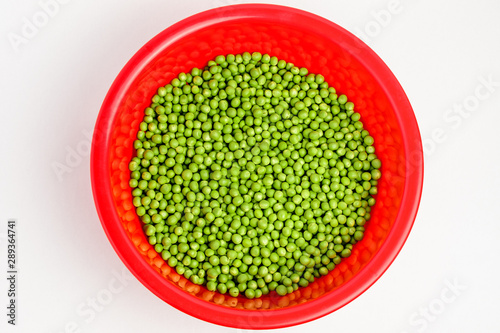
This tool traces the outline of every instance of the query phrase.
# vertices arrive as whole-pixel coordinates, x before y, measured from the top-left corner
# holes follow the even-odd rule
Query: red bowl
[[[278,328],[300,324],[328,314],[347,304],[369,288],[386,270],[398,254],[408,236],[416,216],[421,194],[423,177],[423,156],[419,130],[410,104],[402,88],[390,70],[372,50],[357,38],[339,26],[323,18],[301,10],[276,5],[235,5],[210,10],[187,18],[161,32],[138,51],[117,76],[104,101],[96,123],[92,145],[91,174],[94,199],[102,225],[114,249],[131,272],[150,290],[164,301],[186,313],[209,322],[231,327],[261,329]],[[132,202],[128,165],[133,153],[132,145],[144,112],[159,87],[167,84],[181,72],[188,72],[194,67],[203,67],[207,61],[220,54],[237,54],[245,51],[267,53],[324,76],[327,82],[354,102],[366,128],[375,139],[375,147],[382,164],[382,177],[371,220],[366,225],[365,237],[353,247],[352,255],[344,260],[331,272],[308,286],[282,297],[273,292],[258,299],[236,298],[210,291],[189,281],[168,266],[148,242],[143,232]]]

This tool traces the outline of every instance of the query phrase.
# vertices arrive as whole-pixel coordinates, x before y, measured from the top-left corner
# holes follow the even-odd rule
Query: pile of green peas
[[[273,291],[282,296],[307,285],[335,268],[342,259],[350,256],[353,245],[362,239],[376,196],[381,164],[375,153],[374,140],[364,128],[352,102],[329,86],[322,75],[309,74],[308,70],[266,54],[245,52],[237,55],[218,56],[203,69],[193,68],[190,73],[181,73],[168,84],[158,89],[145,113],[134,143],[135,155],[129,164],[133,202],[149,242],[168,264],[187,279],[210,290],[237,297],[257,298]]]

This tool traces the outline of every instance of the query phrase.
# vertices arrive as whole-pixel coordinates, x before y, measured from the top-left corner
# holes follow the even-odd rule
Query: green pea
[[[194,68],[188,73],[181,73],[166,86],[158,88],[150,106],[146,108],[133,145],[135,153],[128,165],[133,205],[143,224],[143,230],[149,242],[168,264],[194,283],[205,285],[207,289],[236,297],[242,294],[248,298],[256,298],[275,290],[278,295],[285,295],[300,287],[305,287],[317,277],[324,276],[352,252],[353,244],[363,239],[366,223],[369,219],[381,173],[382,162],[375,154],[374,139],[363,127],[360,114],[354,111],[356,106],[326,82],[324,77],[267,54],[245,52],[237,55],[218,55],[203,68]]]

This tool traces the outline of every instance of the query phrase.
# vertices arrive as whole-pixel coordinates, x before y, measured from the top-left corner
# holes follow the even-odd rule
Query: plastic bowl
[[[296,9],[272,5],[235,5],[210,10],[187,18],[161,32],[138,51],[117,76],[104,101],[96,123],[92,146],[91,165],[92,186],[96,206],[103,227],[114,249],[128,268],[146,287],[160,298],[178,309],[195,317],[220,325],[241,328],[264,329],[285,327],[307,322],[332,312],[347,304],[366,290],[383,274],[396,257],[408,236],[417,212],[421,194],[423,175],[423,161],[420,134],[411,106],[401,86],[386,65],[370,48],[344,29],[321,17]],[[382,177],[371,219],[367,225],[364,239],[355,245],[351,256],[345,259],[331,272],[308,286],[281,298],[273,292],[258,299],[234,298],[214,292],[193,284],[170,268],[148,243],[132,203],[128,166],[133,152],[132,144],[145,111],[158,87],[165,85],[180,72],[188,72],[194,67],[203,67],[207,61],[220,54],[237,54],[245,51],[267,53],[324,75],[327,82],[354,102],[363,122],[374,138],[377,153],[382,162]]]

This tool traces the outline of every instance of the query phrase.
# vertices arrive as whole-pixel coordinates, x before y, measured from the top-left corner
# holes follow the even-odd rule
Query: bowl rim
[[[136,278],[153,293],[166,302],[178,309],[197,318],[220,325],[246,329],[266,329],[287,327],[307,322],[326,315],[344,306],[359,296],[378,280],[394,261],[408,237],[415,220],[422,192],[423,178],[423,153],[421,139],[416,119],[409,101],[403,89],[391,71],[375,52],[351,33],[334,23],[324,18],[306,11],[279,5],[255,4],[240,4],[211,9],[186,18],[162,31],[138,50],[122,69],[111,86],[103,102],[95,125],[92,143],[90,163],[92,191],[97,211],[103,228],[116,253]],[[128,238],[114,207],[110,182],[109,157],[108,151],[115,114],[128,89],[147,64],[171,44],[194,31],[222,22],[241,19],[255,19],[290,20],[293,16],[293,22],[302,25],[315,21],[314,27],[308,26],[308,30],[328,28],[336,33],[337,38],[348,45],[355,45],[360,48],[358,53],[351,55],[364,65],[386,93],[390,104],[394,106],[398,123],[403,124],[406,132],[402,134],[405,151],[412,152],[413,158],[406,161],[406,171],[411,173],[411,177],[406,177],[400,209],[392,227],[384,243],[366,266],[342,286],[335,290],[336,301],[332,301],[332,293],[299,305],[281,309],[248,311],[216,305],[194,297],[175,286],[154,270],[142,257]]]

